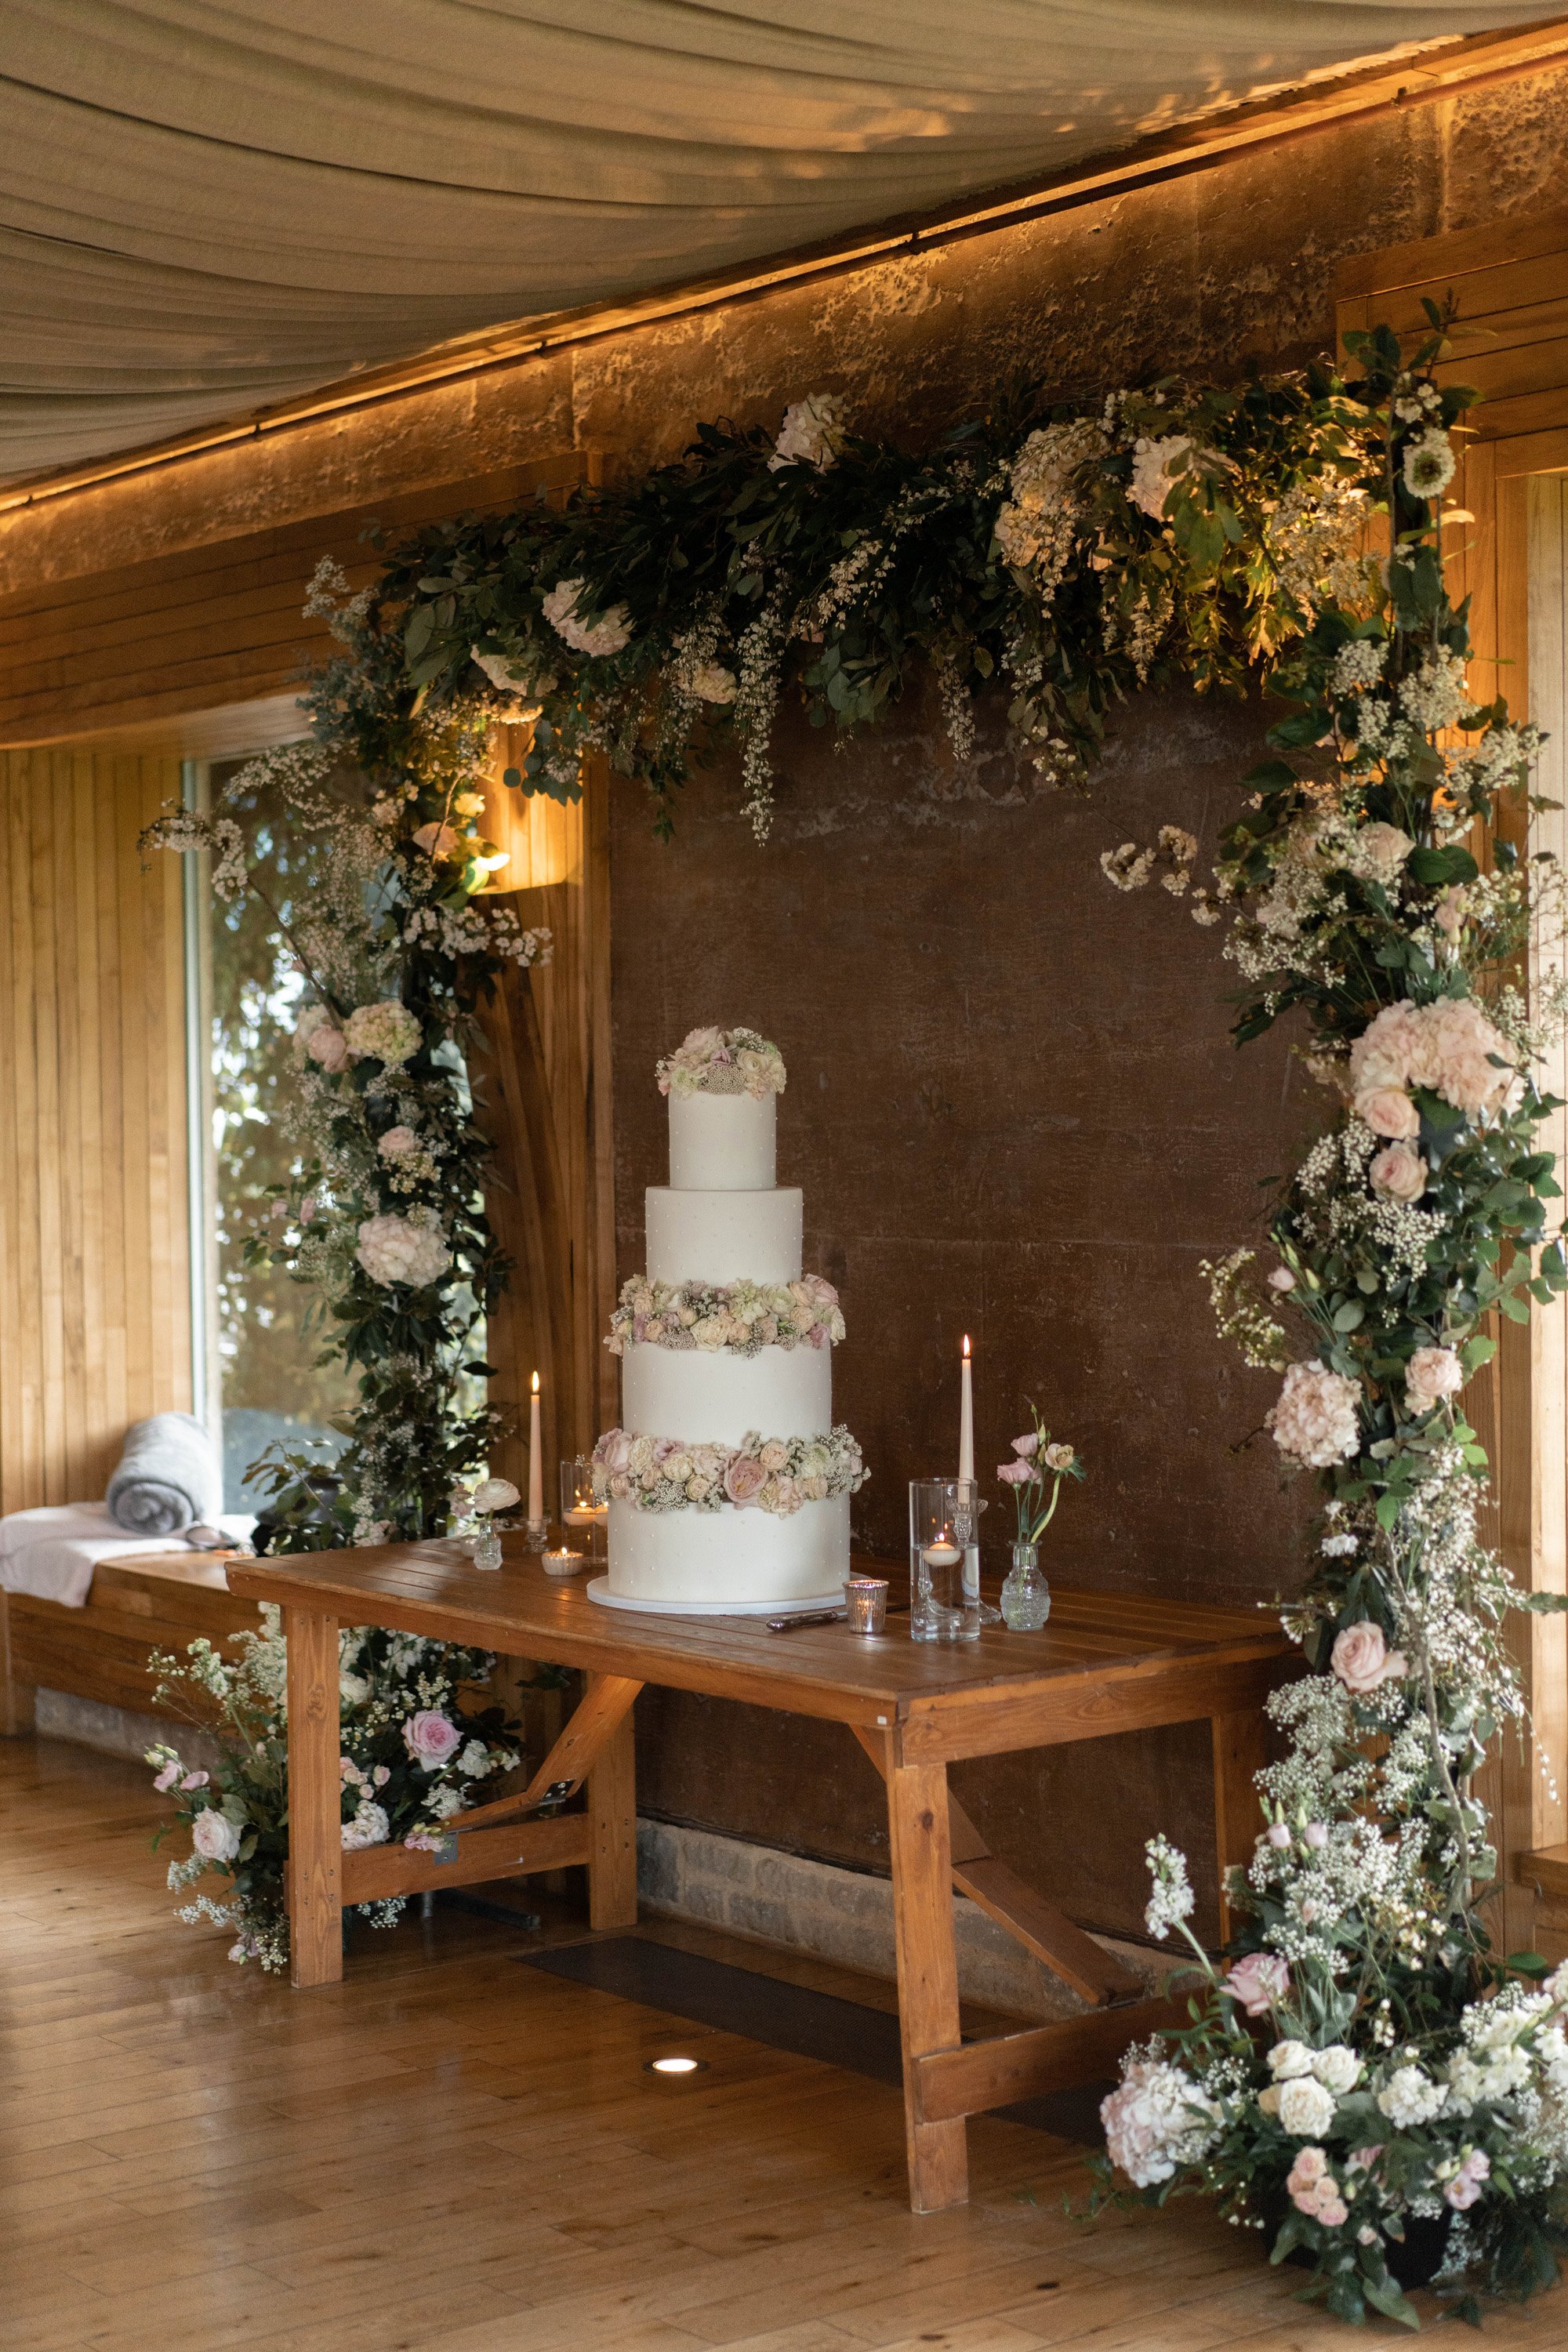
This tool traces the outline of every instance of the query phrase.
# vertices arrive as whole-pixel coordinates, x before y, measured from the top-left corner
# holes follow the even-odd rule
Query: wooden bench
[[[13,1736],[33,1729],[35,1692],[40,1686],[142,1715],[169,1713],[156,1706],[147,1661],[153,1649],[179,1654],[200,1635],[220,1645],[259,1624],[257,1602],[230,1594],[224,1556],[183,1551],[170,1556],[150,1556],[104,1562],[96,1569],[87,1605],[76,1608],[19,1593],[0,1593],[0,1664],[5,1668],[0,1727]]]

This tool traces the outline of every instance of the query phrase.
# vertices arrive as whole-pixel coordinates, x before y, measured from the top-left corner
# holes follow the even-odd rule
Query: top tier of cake
[[[776,1181],[776,1095],[700,1093],[672,1094],[669,1097],[669,1188],[682,1192],[756,1192],[773,1189]]]

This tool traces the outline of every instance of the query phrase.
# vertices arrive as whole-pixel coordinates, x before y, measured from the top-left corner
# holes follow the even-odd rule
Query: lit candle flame
[[[966,1359],[970,1358],[972,1353],[970,1335],[964,1334],[963,1340],[963,1356]]]
[[[540,1373],[536,1370],[532,1373],[531,1381],[531,1392],[536,1395],[540,1392]]]

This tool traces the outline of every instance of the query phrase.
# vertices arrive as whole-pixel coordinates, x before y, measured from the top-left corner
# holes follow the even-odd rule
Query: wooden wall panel
[[[191,1406],[182,885],[179,860],[161,856],[143,875],[134,846],[138,831],[181,786],[178,762],[157,757],[58,750],[0,753],[0,1509],[100,1496],[128,1422],[155,1410]]]
[[[493,1055],[481,1078],[500,1146],[489,1208],[515,1266],[510,1286],[489,1324],[490,1400],[514,1419],[517,1433],[501,1453],[507,1475],[524,1484],[530,1374],[541,1371],[545,1504],[555,1516],[559,1459],[587,1449],[617,1415],[617,1368],[604,1345],[616,1277],[610,1081],[608,776],[602,767],[588,775],[584,801],[568,809],[539,798],[524,803],[495,786],[486,828],[513,853],[507,877],[521,885],[505,895],[525,925],[547,925],[554,935],[552,963],[508,980],[486,1022]],[[497,751],[497,769],[518,755],[515,749]]]
[[[536,492],[570,488],[584,475],[584,457],[567,451],[524,465],[479,474],[75,579],[58,579],[0,599],[0,745],[21,745],[79,738],[113,728],[177,718],[205,707],[277,696],[294,685],[331,648],[329,631],[300,613],[308,583],[323,554],[334,558],[357,588],[374,580],[378,561],[363,534],[375,521],[392,532],[472,509],[515,504]]]

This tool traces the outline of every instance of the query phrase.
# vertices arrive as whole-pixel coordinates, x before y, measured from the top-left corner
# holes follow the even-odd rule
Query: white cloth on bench
[[[96,1566],[106,1560],[185,1553],[179,1538],[131,1537],[112,1520],[106,1502],[94,1502],[26,1509],[0,1517],[0,1589],[78,1608],[87,1604]],[[217,1522],[224,1533],[237,1541],[247,1538],[255,1521],[249,1515],[228,1515]]]

